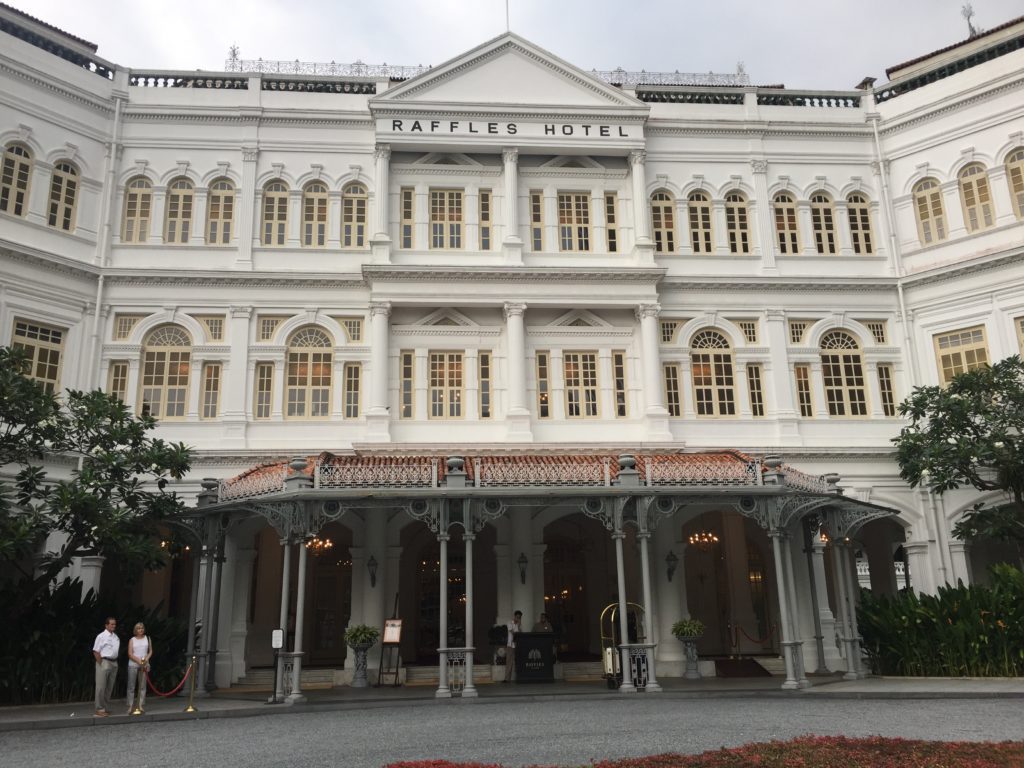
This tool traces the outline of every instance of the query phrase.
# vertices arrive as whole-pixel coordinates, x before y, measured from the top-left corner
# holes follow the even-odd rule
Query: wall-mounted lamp
[[[516,562],[519,567],[521,580],[521,584],[525,585],[528,561],[525,553],[521,553]]]
[[[671,582],[674,574],[678,566],[679,560],[674,551],[670,551],[665,558],[667,570],[666,571],[667,580]]]
[[[373,555],[371,555],[366,564],[370,580],[371,588],[375,587],[378,567],[378,563]]]

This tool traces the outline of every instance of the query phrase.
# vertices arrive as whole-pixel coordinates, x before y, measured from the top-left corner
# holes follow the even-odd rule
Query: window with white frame
[[[365,244],[368,196],[366,187],[359,183],[352,183],[345,186],[342,195],[342,233],[341,244],[343,248],[363,248]]]
[[[232,234],[233,216],[235,196],[235,188],[232,182],[226,179],[218,179],[210,185],[208,197],[207,220],[207,243],[211,245],[226,245],[230,243]]]
[[[550,391],[550,360],[549,353],[545,351],[538,351],[536,354],[536,369],[537,391],[538,418],[550,418],[551,414]]]
[[[258,328],[258,341],[272,341],[278,328],[288,317],[283,316],[260,316]]]
[[[75,216],[77,195],[79,184],[79,176],[77,168],[69,162],[61,161],[55,164],[51,180],[48,207],[48,217],[47,222],[49,226],[66,231],[73,231],[75,227]]]
[[[11,346],[15,349],[21,350],[26,354],[25,375],[41,384],[46,392],[52,394],[59,390],[63,347],[66,331],[46,324],[20,319],[15,319]]]
[[[204,364],[202,372],[202,379],[203,383],[201,396],[202,402],[200,415],[202,419],[212,419],[217,417],[218,413],[222,366],[220,362],[209,362]]]
[[[132,332],[137,325],[144,317],[143,315],[127,314],[116,314],[114,320],[113,338],[116,340],[124,340],[129,338]]]
[[[328,190],[326,184],[319,182],[311,182],[303,189],[302,206],[302,246],[307,247],[324,247],[326,243],[328,212]]]
[[[196,315],[194,318],[204,325],[208,336],[211,341],[222,341],[224,337],[224,316],[220,315]]]
[[[764,417],[765,413],[761,366],[758,364],[748,364],[746,368],[749,399],[751,411],[751,415],[756,418]]]
[[[431,249],[441,249],[456,250],[463,248],[463,190],[445,190],[431,189],[430,197]]]
[[[626,355],[624,351],[612,351],[612,361],[613,383],[614,387],[615,409],[615,416],[620,418],[628,416],[627,405]]]
[[[894,417],[896,414],[896,407],[893,380],[892,366],[888,364],[878,364],[878,379],[883,415],[887,417]]]
[[[428,415],[433,419],[457,419],[463,417],[463,392],[464,388],[463,365],[463,353],[451,351],[429,352],[428,361],[429,367],[428,394],[430,410]]]
[[[651,201],[652,233],[654,238],[656,253],[674,253],[676,249],[675,238],[675,200],[667,191],[659,190],[652,195]]]
[[[544,250],[544,197],[541,191],[534,190],[529,193],[530,207],[531,245],[532,251],[539,252]]]
[[[820,342],[821,352],[823,383],[829,415],[858,417],[867,415],[866,387],[860,348],[855,338],[847,332],[837,330],[826,333]]]
[[[490,419],[493,414],[493,407],[492,356],[490,351],[480,351],[478,355],[478,411],[480,419]]]
[[[177,325],[164,325],[149,333],[143,344],[143,362],[141,375],[139,411],[161,420],[185,419],[191,366],[191,339],[187,331]]]
[[[414,189],[406,187],[400,190],[400,247],[403,249],[410,249],[414,247],[415,215],[415,198]]]
[[[617,195],[613,192],[609,192],[604,194],[605,208],[605,218],[607,249],[609,253],[615,253],[619,251],[619,231],[617,213]]]
[[[482,252],[491,250],[492,230],[492,198],[490,190],[479,190],[478,203],[479,224],[478,228],[479,238],[479,248]]]
[[[681,325],[681,322],[677,320],[660,320],[660,336],[662,344],[671,344],[675,341],[677,332]]]
[[[288,199],[289,193],[287,185],[279,180],[268,182],[263,189],[262,244],[282,246],[286,244],[288,217]]]
[[[680,417],[682,413],[679,378],[679,366],[675,364],[667,364],[663,366],[666,408],[670,417]]]
[[[713,252],[712,218],[712,208],[709,196],[701,191],[695,191],[688,197],[688,212],[690,236],[692,249],[695,254],[709,254]]]
[[[794,374],[799,412],[801,417],[809,418],[813,416],[813,403],[810,376],[810,366],[805,364],[796,364],[794,367]]]
[[[730,344],[724,335],[710,328],[697,333],[691,343],[691,362],[694,396],[694,405],[697,416],[735,416],[735,396],[733,364]]]
[[[4,148],[2,170],[0,174],[0,211],[16,216],[24,216],[27,211],[28,193],[32,168],[32,155],[28,148],[21,144],[13,143],[8,145]]]
[[[743,334],[745,341],[749,344],[756,344],[758,341],[758,324],[757,320],[738,320],[737,324]]]
[[[874,253],[873,234],[871,225],[870,206],[868,199],[860,193],[852,193],[847,198],[847,213],[851,236],[853,253],[860,255],[870,255]]]
[[[258,362],[255,367],[253,417],[258,420],[270,419],[272,412],[272,404],[274,369],[274,364],[270,362]]]
[[[797,345],[802,344],[809,324],[807,320],[789,320],[789,326],[790,344]]]
[[[811,206],[811,218],[816,250],[819,255],[834,255],[837,250],[836,244],[835,215],[832,198],[825,193],[819,192],[812,195],[810,200]]]
[[[152,186],[148,179],[141,177],[136,177],[128,182],[126,186],[124,204],[122,234],[122,241],[126,243],[144,243],[148,240],[152,205]]]
[[[795,199],[789,193],[779,193],[773,200],[773,211],[778,245],[780,254],[798,254],[800,249],[797,211]]]
[[[973,163],[961,170],[958,177],[965,224],[968,231],[972,232],[991,227],[994,223],[993,205],[986,170],[981,164]]]
[[[116,360],[110,362],[108,373],[108,379],[107,392],[124,403],[127,397],[129,364],[126,360]]]
[[[871,333],[874,340],[878,345],[886,344],[888,340],[887,335],[887,326],[885,320],[869,320],[863,322]]]
[[[977,326],[937,335],[933,337],[942,386],[947,385],[958,374],[988,365],[989,359],[984,326]]]
[[[336,319],[342,327],[349,343],[361,343],[363,340],[363,318],[359,317],[337,317]]]
[[[165,230],[164,232],[165,242],[171,244],[187,244],[190,236],[194,199],[194,187],[190,179],[180,178],[172,181],[168,186],[166,196]]]
[[[414,415],[415,371],[415,357],[413,351],[402,351],[400,355],[399,372],[400,390],[399,394],[400,400],[400,419],[412,419]]]
[[[920,241],[924,246],[946,239],[946,229],[945,216],[940,185],[934,178],[926,178],[916,184],[913,192],[914,204]]]
[[[585,252],[590,250],[590,218],[589,213],[590,195],[586,193],[579,193],[559,192],[558,198],[560,251],[566,252]]]
[[[1005,164],[1009,189],[1015,214],[1018,219],[1024,218],[1024,146],[1013,150],[1007,155]]]
[[[328,417],[330,412],[333,359],[333,341],[321,328],[307,326],[293,333],[288,343],[285,391],[286,399],[285,415],[290,418],[315,419]]]
[[[362,365],[357,362],[349,362],[344,364],[344,418],[349,419],[358,418],[360,414],[361,394],[361,379]]]
[[[726,224],[730,253],[738,255],[750,254],[749,220],[747,200],[740,192],[730,192],[725,197]]]
[[[597,352],[581,352],[573,351],[563,353],[563,360],[566,414],[567,418],[589,418],[598,416],[597,356]]]

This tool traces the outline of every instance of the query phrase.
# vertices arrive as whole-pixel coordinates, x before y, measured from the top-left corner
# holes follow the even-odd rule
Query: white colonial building
[[[645,612],[620,611],[621,635],[649,643],[661,675],[682,672],[683,649],[668,633],[673,620],[692,614],[709,626],[699,648],[706,656],[785,652],[789,687],[801,683],[804,669],[858,669],[851,604],[859,570],[876,591],[982,579],[999,546],[965,546],[950,530],[977,494],[913,491],[899,478],[890,443],[901,427],[896,407],[912,388],[1020,352],[1024,343],[1024,18],[888,71],[889,83],[815,93],[750,85],[746,77],[584,71],[510,32],[430,69],[229,61],[225,72],[172,72],[122,67],[99,59],[94,45],[0,5],[0,340],[32,349],[35,376],[56,389],[102,387],[159,419],[158,435],[195,446],[194,475],[181,492],[201,499],[210,561],[190,553],[143,580],[134,597],[207,617],[210,673],[223,686],[271,663],[270,632],[282,625],[307,666],[342,667],[346,625],[403,618],[402,657],[411,666],[475,643],[482,658],[484,629],[522,609],[528,625],[545,609],[557,629],[564,666],[602,652],[601,610],[610,603],[637,603]],[[115,564],[89,561],[75,572],[109,593],[120,581]],[[805,493],[799,515],[786,506],[789,493]]]

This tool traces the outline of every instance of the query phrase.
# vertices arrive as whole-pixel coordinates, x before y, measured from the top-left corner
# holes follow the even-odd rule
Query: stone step
[[[583,682],[596,681],[604,678],[604,670],[602,662],[598,661],[586,661],[584,662],[569,662],[561,664],[562,677],[565,682]]]
[[[246,674],[235,683],[232,687],[239,687],[272,690],[275,678],[275,670],[271,668],[249,669]],[[334,669],[315,669],[303,669],[301,673],[301,683],[304,688],[334,687]]]
[[[769,656],[759,657],[761,656],[752,658],[757,663],[773,676],[785,676],[785,660],[781,657],[775,657]]]
[[[405,668],[406,673],[405,686],[435,686],[439,685],[438,666],[409,666]],[[491,675],[491,664],[474,664],[473,671],[473,679],[475,684],[483,684],[492,682]]]

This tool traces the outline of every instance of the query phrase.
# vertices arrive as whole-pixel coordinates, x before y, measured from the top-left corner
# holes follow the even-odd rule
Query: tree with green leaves
[[[922,486],[938,494],[967,485],[983,492],[1002,491],[1003,497],[991,503],[979,503],[955,526],[954,533],[960,539],[991,537],[1015,543],[1024,555],[1024,361],[1017,355],[993,364],[959,374],[945,387],[929,386],[917,387],[899,407],[899,414],[911,421],[894,440],[901,475],[913,487]]]
[[[184,502],[166,487],[170,479],[180,479],[190,470],[191,452],[185,445],[148,437],[156,422],[151,416],[133,416],[120,400],[101,391],[84,392],[69,390],[58,397],[27,376],[28,359],[20,349],[0,348],[0,557],[16,569],[18,599],[13,609],[16,615],[49,589],[76,557],[96,555],[117,559],[128,570],[161,568],[166,560],[159,543],[162,525],[184,512]],[[66,477],[50,478],[43,466],[46,460],[71,466]],[[43,551],[45,541],[58,542],[54,551]]]

